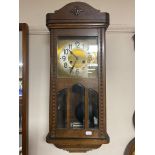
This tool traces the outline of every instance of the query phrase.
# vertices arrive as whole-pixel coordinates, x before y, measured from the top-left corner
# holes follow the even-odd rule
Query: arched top
[[[107,27],[109,24],[109,14],[105,12],[101,12],[98,10],[94,8],[88,4],[87,4],[83,2],[71,2],[60,9],[58,10],[53,13],[48,13],[46,16],[46,21],[47,27],[50,24],[71,23],[104,23]]]

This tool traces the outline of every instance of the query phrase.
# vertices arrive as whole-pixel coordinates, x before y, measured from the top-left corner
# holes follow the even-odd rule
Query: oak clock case
[[[99,147],[103,144],[109,143],[109,137],[106,130],[106,72],[105,32],[109,24],[109,14],[100,12],[89,5],[81,2],[70,3],[54,13],[48,13],[46,17],[46,24],[50,32],[50,88],[49,118],[49,132],[46,138],[46,141],[53,144],[57,147],[72,152],[85,152]]]

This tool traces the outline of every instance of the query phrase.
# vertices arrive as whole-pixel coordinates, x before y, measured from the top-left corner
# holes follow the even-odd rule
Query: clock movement
[[[57,147],[72,152],[85,152],[89,150],[98,148],[103,144],[109,143],[109,137],[106,130],[106,53],[105,36],[106,30],[109,24],[109,14],[95,9],[86,3],[80,2],[73,2],[68,4],[59,10],[58,10],[53,13],[48,13],[46,17],[46,24],[50,32],[50,92],[49,115],[49,132],[46,138],[46,141],[53,144]]]

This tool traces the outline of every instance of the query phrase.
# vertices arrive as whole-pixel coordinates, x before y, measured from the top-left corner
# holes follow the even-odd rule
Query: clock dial
[[[72,38],[66,37],[60,37],[58,40],[57,61],[58,59],[58,77],[63,78],[68,77],[72,77],[81,78],[79,77],[88,78],[93,78],[97,77],[97,66],[98,68],[97,59],[97,54],[98,50],[97,45],[97,37],[70,37]]]

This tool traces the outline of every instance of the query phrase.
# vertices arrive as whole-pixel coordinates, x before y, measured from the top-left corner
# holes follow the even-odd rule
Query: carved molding
[[[105,98],[104,94],[105,96],[103,89],[104,91],[104,81],[102,80],[106,80],[102,78],[104,78],[103,71],[104,63],[103,65],[104,57],[103,55],[104,53],[105,52],[103,48],[104,44],[103,46],[102,30],[101,29],[100,36],[101,34],[100,39],[100,45],[102,50],[101,51],[99,56],[100,60],[99,71],[99,76],[100,74],[99,79],[99,105],[100,103],[99,107],[100,105],[99,109],[100,113],[99,111],[100,116],[99,119],[100,117],[99,122],[99,127],[101,136],[104,135],[104,116],[105,118],[104,113],[104,104],[107,104],[105,103],[104,102],[104,96]]]
[[[50,94],[51,92],[50,97],[51,95],[50,102],[50,110],[51,108],[50,112],[51,110],[50,116],[49,116],[52,123],[50,124],[52,124],[50,130],[52,131],[50,132],[52,136],[55,134],[56,122],[56,65],[57,67],[55,56],[55,52],[51,51],[51,64],[52,62],[51,71],[51,76],[50,83],[51,87],[50,92],[51,90]],[[54,39],[54,38],[55,37],[50,38],[52,39],[52,43]],[[53,47],[52,50],[54,50]]]
[[[88,24],[99,23],[103,25],[105,26],[103,27],[108,27],[109,23],[109,14],[105,12],[101,12],[101,11],[94,8],[88,4],[87,4],[83,2],[73,2],[66,5],[60,9],[56,11],[53,13],[47,13],[46,18],[46,24],[49,29],[54,28],[57,28],[57,25],[55,24],[66,24],[66,25],[70,23]],[[54,27],[53,26],[54,24]]]
[[[68,4],[58,10],[57,10],[53,13],[50,14],[52,15],[56,15],[57,17],[57,15],[62,13],[63,12],[67,13],[67,10],[69,14],[68,15],[71,13],[76,16],[77,16],[82,12],[86,12],[84,13],[88,15],[88,13],[91,17],[92,14],[98,14],[99,16],[105,13],[103,12],[101,12],[101,11],[94,8],[90,5],[83,2],[72,2]],[[73,8],[71,11],[70,8]],[[68,16],[67,18],[69,18]],[[82,16],[81,18],[83,18]],[[87,18],[89,18],[88,16]]]
[[[133,33],[135,32],[135,28],[133,26],[125,25],[115,25],[111,24],[108,28],[106,32],[107,33]],[[30,27],[29,34],[30,35],[48,35],[50,34],[48,30],[44,28]]]
[[[75,7],[70,11],[73,15],[77,16],[81,14],[81,12],[84,12],[84,10],[83,10],[78,6]]]

